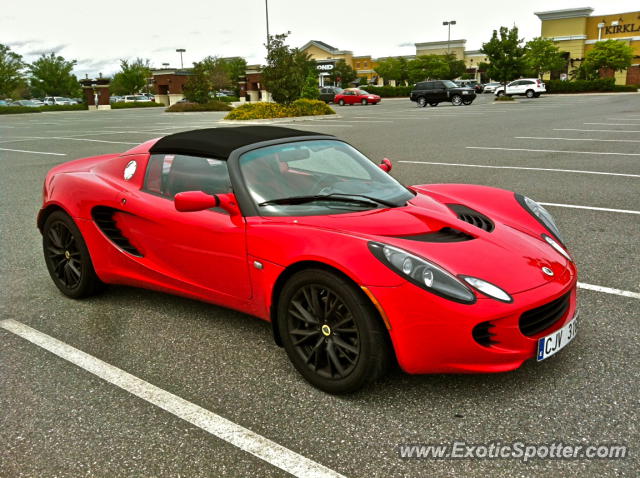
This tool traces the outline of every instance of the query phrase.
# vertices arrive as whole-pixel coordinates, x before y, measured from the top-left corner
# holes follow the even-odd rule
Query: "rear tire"
[[[295,368],[309,383],[326,392],[336,394],[353,392],[382,376],[387,371],[390,361],[390,351],[386,341],[386,332],[376,311],[369,300],[354,284],[331,272],[320,269],[308,269],[298,273],[289,279],[281,292],[278,304],[278,327],[284,347]]]
[[[535,92],[532,90],[527,90],[525,94],[527,98],[533,98],[535,96]]]
[[[70,216],[61,211],[54,211],[47,219],[43,227],[43,249],[47,268],[54,283],[62,293],[71,298],[78,299],[90,296],[99,291],[104,284],[100,281],[95,272],[88,249],[80,231]]]

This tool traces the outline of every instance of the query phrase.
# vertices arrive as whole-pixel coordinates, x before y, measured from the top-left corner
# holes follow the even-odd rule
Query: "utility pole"
[[[443,25],[446,26],[448,26],[448,32],[447,49],[447,53],[450,53],[450,31],[451,25],[455,25],[457,21],[453,20],[451,21],[443,21]]]
[[[266,24],[267,44],[266,42],[267,50],[267,55],[269,52],[270,41],[269,26],[269,19],[268,4],[268,0],[265,0],[265,6],[266,20]]]

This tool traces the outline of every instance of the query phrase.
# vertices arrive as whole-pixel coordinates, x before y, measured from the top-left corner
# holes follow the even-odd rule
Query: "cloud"
[[[32,44],[37,43],[39,43],[39,40],[24,40],[22,41],[15,41],[6,43],[6,46],[13,48],[17,47],[21,47]]]
[[[399,47],[414,47],[415,45],[415,43],[411,42],[404,42],[397,45]]]
[[[35,56],[48,55],[49,53],[53,53],[58,54],[62,50],[68,46],[67,44],[61,44],[50,47],[42,47],[31,50],[22,54],[28,56]]]

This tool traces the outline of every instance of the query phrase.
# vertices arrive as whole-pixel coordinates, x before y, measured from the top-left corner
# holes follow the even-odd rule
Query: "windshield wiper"
[[[371,197],[355,194],[331,193],[333,194],[317,195],[295,196],[291,197],[281,198],[265,201],[258,204],[259,207],[270,205],[294,205],[307,203],[317,201],[332,201],[353,203],[357,203],[365,205],[376,205],[381,204],[390,207],[395,207],[395,204],[391,203]]]

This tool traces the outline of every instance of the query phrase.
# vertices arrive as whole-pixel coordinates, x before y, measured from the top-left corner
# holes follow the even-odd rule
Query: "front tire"
[[[451,99],[451,103],[455,106],[459,106],[463,104],[462,97],[459,95],[454,95]]]
[[[424,97],[419,97],[417,101],[418,106],[423,108],[426,107],[427,103],[426,98]]]
[[[361,104],[364,106],[368,104],[368,101],[366,99],[362,99]]]
[[[339,100],[339,105],[342,106],[346,105],[345,104],[345,101],[342,99]]]
[[[63,294],[75,299],[79,299],[93,295],[101,288],[102,284],[95,272],[88,249],[80,231],[70,216],[61,211],[54,211],[47,219],[43,227],[43,249],[47,268],[54,283]]]
[[[500,91],[496,93],[497,98],[498,97],[501,97],[505,95],[504,91]]]
[[[384,375],[390,362],[389,351],[382,323],[369,300],[352,283],[333,273],[320,269],[307,269],[291,277],[282,290],[278,305],[278,326],[284,347],[294,366],[309,383],[326,392],[336,394],[352,392]]]

